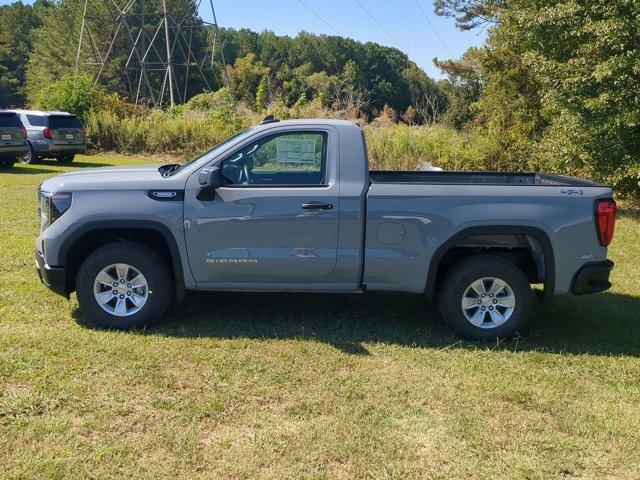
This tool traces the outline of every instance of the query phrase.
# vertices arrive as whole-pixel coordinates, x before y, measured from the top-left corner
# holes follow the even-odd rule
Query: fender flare
[[[543,251],[545,269],[544,292],[543,301],[546,303],[553,297],[555,289],[555,261],[552,243],[549,238],[548,234],[541,229],[536,227],[508,225],[500,225],[492,226],[479,226],[466,228],[455,234],[437,248],[432,257],[430,262],[425,290],[425,294],[429,303],[433,302],[435,295],[435,285],[438,269],[443,256],[453,247],[461,241],[475,235],[505,234],[528,235],[539,241]]]
[[[186,291],[181,255],[175,237],[168,227],[160,222],[148,220],[96,220],[82,225],[73,231],[61,244],[59,250],[58,260],[61,265],[68,265],[68,259],[69,251],[75,243],[85,235],[93,231],[105,229],[138,229],[151,230],[161,234],[167,244],[171,258],[171,265],[173,270],[176,290],[176,300],[180,303],[183,299]]]

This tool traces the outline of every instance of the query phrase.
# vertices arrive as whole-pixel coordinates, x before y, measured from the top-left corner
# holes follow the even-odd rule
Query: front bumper
[[[66,272],[64,267],[54,267],[47,265],[43,256],[40,252],[36,251],[35,253],[36,263],[36,269],[41,281],[50,289],[56,293],[65,297],[65,298],[69,298],[69,291],[66,284]]]
[[[599,262],[595,262],[584,265],[575,275],[572,284],[572,293],[575,295],[580,295],[601,292],[607,290],[612,286],[609,280],[609,276],[614,264],[611,260],[606,260]]]

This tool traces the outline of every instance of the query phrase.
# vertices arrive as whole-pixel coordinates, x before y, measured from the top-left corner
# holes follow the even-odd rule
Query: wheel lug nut
[[[482,309],[480,310],[485,311],[485,307],[484,306],[480,308]]]
[[[120,299],[124,299],[124,295],[121,294],[119,297]]]
[[[492,312],[493,308],[492,305],[491,307],[490,305],[489,310],[491,310]]]
[[[129,290],[127,293],[127,296],[131,296],[131,292]]]
[[[477,303],[480,304],[483,302],[480,300],[478,300]]]
[[[494,304],[497,304],[497,300],[495,298],[493,301]]]
[[[492,297],[495,295],[492,293],[490,293],[489,296]]]
[[[126,282],[124,281],[126,280],[122,279],[121,278],[120,283],[124,284]]]
[[[486,295],[487,294],[483,293],[481,295],[482,298],[486,297]]]
[[[132,284],[128,283],[127,286],[129,288],[133,287],[132,286]]]
[[[112,293],[114,296],[118,294],[117,290],[113,290]]]

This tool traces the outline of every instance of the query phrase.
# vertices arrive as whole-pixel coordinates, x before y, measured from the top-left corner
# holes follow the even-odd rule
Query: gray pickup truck
[[[215,291],[346,292],[397,291],[425,295],[429,301],[438,301],[443,318],[457,333],[474,340],[507,337],[522,331],[528,322],[536,295],[543,301],[555,295],[596,293],[608,289],[612,262],[607,259],[607,246],[612,239],[616,209],[610,187],[577,178],[537,174],[394,171],[369,171],[363,131],[351,122],[330,120],[277,121],[269,118],[183,165],[99,168],[63,174],[44,182],[39,188],[41,232],[36,242],[36,263],[41,279],[54,291],[67,297],[75,290],[82,311],[95,323],[117,329],[145,325],[159,320],[172,301],[182,302],[186,290]]]

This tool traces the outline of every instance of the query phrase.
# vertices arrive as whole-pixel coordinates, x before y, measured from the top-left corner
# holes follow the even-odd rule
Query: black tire
[[[65,154],[62,154],[57,157],[57,160],[59,163],[66,164],[72,163],[75,157],[75,154],[69,153]]]
[[[14,158],[3,158],[5,159],[0,159],[0,168],[5,169],[12,168],[17,160]]]
[[[515,265],[502,257],[491,255],[478,255],[464,259],[453,266],[447,273],[441,285],[439,295],[440,311],[445,322],[454,332],[463,337],[472,340],[494,340],[498,338],[509,338],[524,332],[530,318],[533,304],[533,293],[526,275]],[[494,306],[479,307],[468,307],[467,314],[473,317],[477,313],[485,319],[481,326],[474,325],[467,317],[463,311],[462,304],[465,293],[472,283],[487,277],[492,277],[503,281],[507,283],[515,297],[515,306],[507,320],[502,324],[492,327],[491,316]],[[500,307],[495,307],[496,312],[501,314],[507,310]],[[486,298],[486,302],[496,302],[495,299]],[[505,289],[499,294],[506,295]],[[478,296],[478,301],[484,301]],[[484,284],[490,285],[491,281]],[[480,308],[486,309],[481,312]]]
[[[17,158],[20,163],[27,164],[31,164],[36,163],[39,159],[38,155],[34,152],[32,147],[30,143],[28,143],[28,152],[21,156]]]
[[[89,255],[81,265],[76,280],[76,291],[79,304],[82,311],[92,323],[102,327],[120,329],[126,329],[151,325],[159,321],[173,299],[173,284],[168,267],[164,259],[154,251],[144,245],[133,242],[118,242],[109,244],[98,249]],[[146,302],[140,310],[128,316],[118,316],[105,311],[98,302],[94,294],[94,282],[99,273],[105,268],[116,263],[124,263],[132,266],[145,276],[148,286],[148,296]]]

